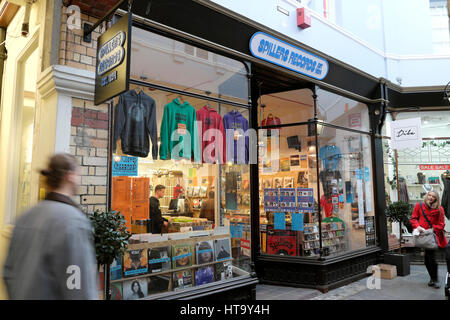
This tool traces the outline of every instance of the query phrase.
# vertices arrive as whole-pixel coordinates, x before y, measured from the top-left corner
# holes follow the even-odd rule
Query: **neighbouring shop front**
[[[255,286],[259,282],[315,288],[325,291],[364,276],[368,266],[378,263],[388,248],[387,228],[384,208],[386,204],[382,150],[380,131],[388,100],[385,84],[329,57],[308,50],[299,44],[271,34],[218,9],[195,2],[176,1],[168,7],[161,1],[153,1],[151,11],[145,5],[136,3],[132,5],[133,20],[130,45],[126,51],[130,59],[126,84],[110,102],[110,155],[108,207],[122,212],[133,235],[128,250],[112,269],[111,285],[114,298],[181,299],[216,298],[255,298]],[[165,224],[159,229],[154,226],[157,217],[153,216],[154,197],[158,198]],[[125,75],[107,71],[102,76],[104,88]],[[106,56],[123,43],[120,34],[106,52]],[[188,13],[196,23],[185,24],[180,17]],[[219,25],[228,25],[233,34],[219,31]],[[261,47],[256,53],[254,38]],[[124,6],[117,19],[126,13]]]
[[[449,195],[450,161],[449,155],[450,139],[448,119],[450,115],[450,108],[443,106],[437,109],[431,101],[418,101],[414,104],[405,105],[404,99],[395,99],[392,106],[388,111],[382,131],[383,141],[383,155],[384,163],[386,204],[400,200],[409,203],[412,209],[417,203],[423,201],[428,190],[438,192],[445,215],[447,238],[450,231]],[[392,141],[393,131],[391,127],[401,122],[400,130],[411,125],[420,128],[421,140],[413,145],[403,143],[396,149]],[[411,262],[423,262],[423,251],[414,247],[411,229],[406,222],[402,227],[402,246],[411,256]],[[399,223],[388,223],[389,248],[399,248],[400,227]],[[445,261],[444,255],[440,253],[440,260]],[[436,99],[442,99],[443,95]]]

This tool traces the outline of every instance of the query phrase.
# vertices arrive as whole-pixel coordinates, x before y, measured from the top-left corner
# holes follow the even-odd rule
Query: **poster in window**
[[[269,254],[289,256],[297,256],[297,241],[296,232],[288,230],[278,231],[268,227],[267,234],[267,253]]]

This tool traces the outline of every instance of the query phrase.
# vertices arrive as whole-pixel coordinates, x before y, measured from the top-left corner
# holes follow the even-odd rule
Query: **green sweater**
[[[160,131],[160,135],[161,143],[159,152],[160,158],[164,160],[169,159],[174,159],[178,160],[184,158],[189,160],[193,156],[195,162],[200,162],[200,153],[198,132],[196,114],[196,110],[187,101],[182,105],[177,98],[165,106]],[[189,133],[190,137],[190,140],[185,140]]]

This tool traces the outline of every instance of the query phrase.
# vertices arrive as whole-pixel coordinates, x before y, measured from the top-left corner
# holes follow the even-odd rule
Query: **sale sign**
[[[425,165],[425,164],[423,165],[419,165],[420,170],[450,170],[450,164],[446,164],[436,165],[431,164]]]

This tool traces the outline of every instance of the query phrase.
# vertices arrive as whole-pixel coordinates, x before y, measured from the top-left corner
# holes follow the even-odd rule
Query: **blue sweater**
[[[223,117],[223,121],[226,134],[226,161],[230,162],[243,164],[244,163],[248,164],[249,154],[249,138],[246,134],[249,127],[248,121],[239,111],[233,110],[228,113]],[[243,130],[240,134],[238,138],[239,130]],[[245,134],[245,141],[244,139]],[[241,149],[246,148],[243,150]]]

